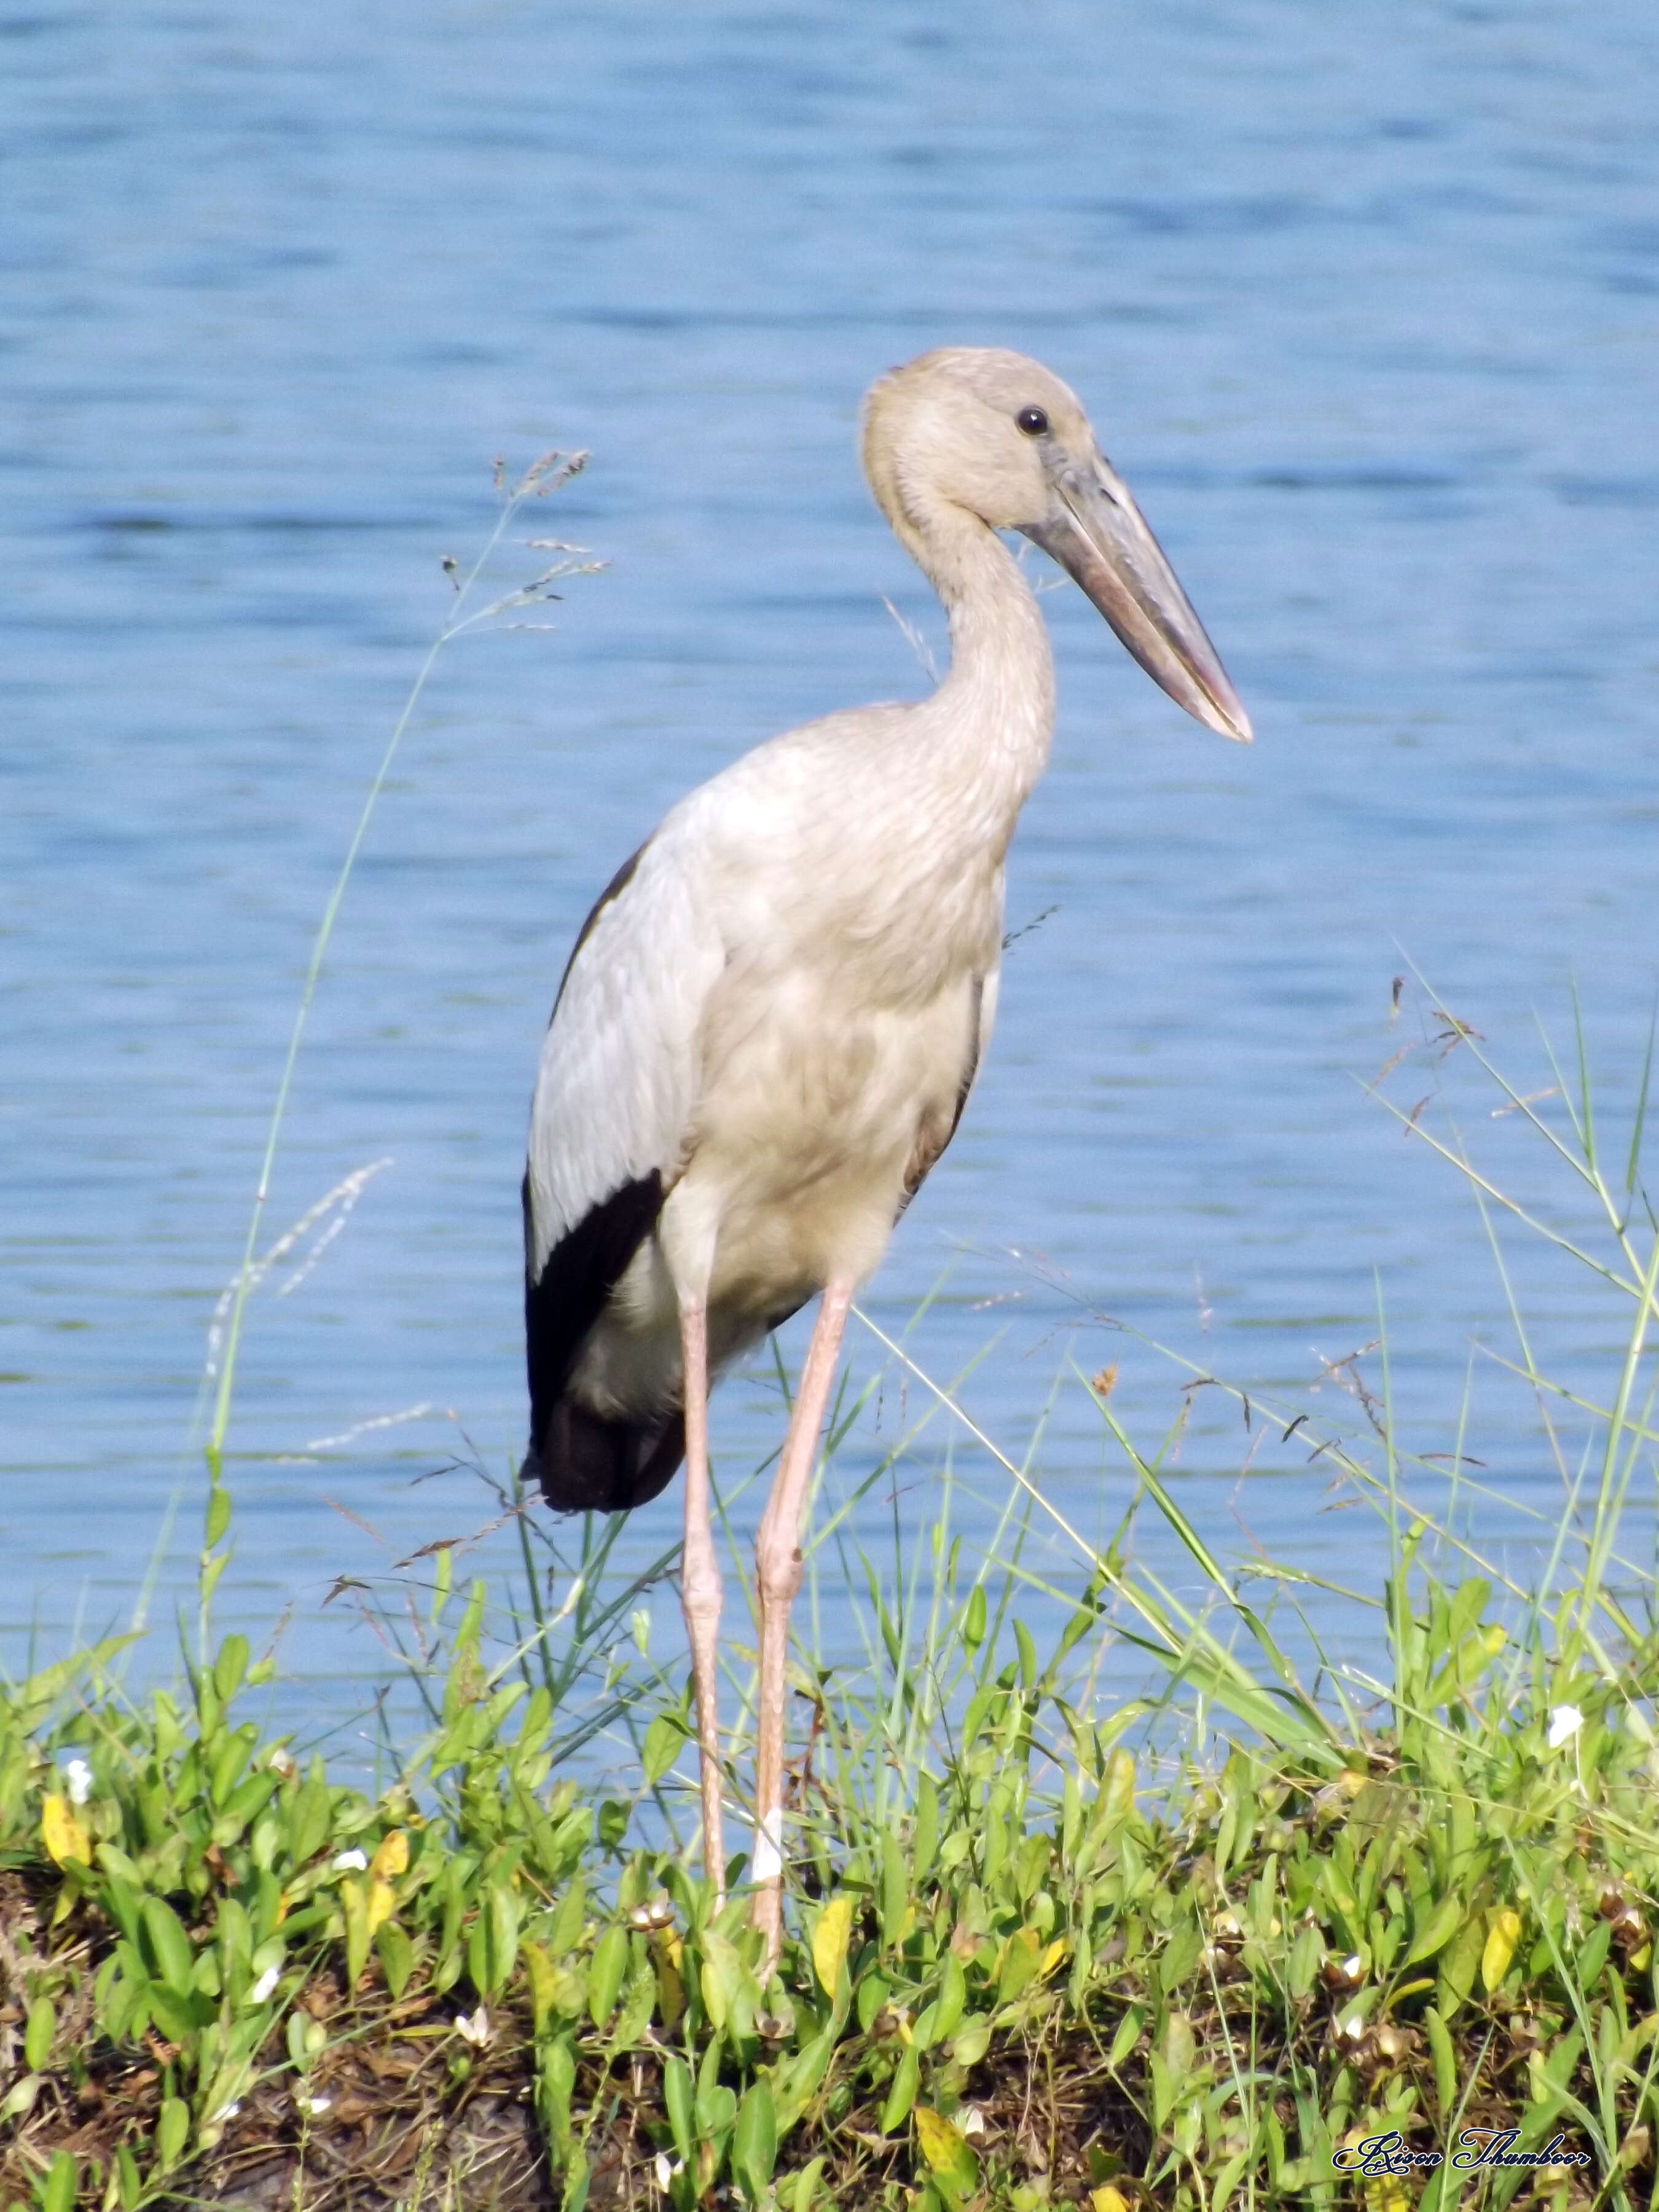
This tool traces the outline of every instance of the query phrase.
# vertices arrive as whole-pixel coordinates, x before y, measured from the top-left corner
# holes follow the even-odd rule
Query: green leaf
[[[619,1848],[626,1834],[633,1808],[627,1800],[601,1800],[598,1813],[597,1826],[599,1839],[604,1850],[613,1851]]]
[[[775,2069],[774,2100],[779,2136],[785,2136],[793,2128],[828,2072],[837,2037],[833,2021],[805,2049]]]
[[[642,1758],[643,1777],[647,1788],[653,1787],[673,1765],[685,1738],[675,1717],[660,1713],[650,1723],[646,1734]]]
[[[722,2032],[729,2028],[735,2033],[752,2032],[752,2013],[759,1994],[734,1944],[714,1928],[704,1929],[701,1940],[703,1960],[699,1983],[710,2021]]]
[[[1579,1949],[1576,1963],[1580,1986],[1585,1993],[1590,1992],[1599,1979],[1607,1958],[1611,1942],[1611,1924],[1603,1919],[1595,1926]]]
[[[391,1994],[394,2001],[401,1997],[409,1982],[414,1964],[413,1944],[408,1934],[396,1920],[383,1923],[375,1936],[375,1949]]]
[[[890,1947],[902,1942],[910,1901],[908,1869],[897,1839],[890,1834],[882,1837],[879,1919],[884,1943]]]
[[[151,2019],[167,2041],[186,2045],[215,2010],[210,2000],[198,1993],[181,2000],[164,1984],[152,1981],[146,1985],[145,1996]]]
[[[366,1881],[347,1876],[340,1881],[338,1895],[345,1927],[347,1981],[347,1990],[354,1990],[366,1966],[371,1937],[368,1922],[369,1883]]]
[[[961,1632],[963,1643],[970,1656],[976,1652],[984,1641],[987,1625],[987,1601],[983,1584],[976,1583],[972,1589],[963,1618]]]
[[[563,2191],[560,2202],[560,2212],[584,2212],[591,2183],[591,2172],[585,2149],[579,2145],[572,2148],[565,2172]]]
[[[1146,2007],[1132,2004],[1126,2011],[1115,2034],[1109,2055],[1109,2069],[1115,2072],[1121,2067],[1137,2045],[1146,2021]]]
[[[787,2191],[790,2212],[810,2212],[820,2185],[826,2160],[823,2155],[814,2156],[799,2173],[784,2183],[781,2193]]]
[[[321,1848],[330,1833],[331,1799],[327,1786],[320,1773],[314,1771],[300,1790],[293,1808],[289,1833],[289,1849],[292,1862],[297,1867],[308,1862]]]
[[[55,2012],[50,1999],[40,1996],[28,2008],[24,2042],[26,2066],[33,2072],[43,2072],[47,2063],[56,2028]]]
[[[595,2027],[603,2030],[615,2010],[629,1957],[628,1934],[622,1927],[612,1925],[600,1936],[592,1954],[588,1996],[588,2010]]]
[[[617,2049],[630,2049],[641,2039],[657,2008],[658,1980],[642,1936],[631,1936],[629,1946],[634,1967],[628,1978],[623,1998],[613,2033]]]
[[[568,2144],[571,2128],[571,2103],[575,2075],[574,2054],[568,2042],[559,2040],[546,2045],[542,2051],[538,2095],[544,2126],[556,2154],[562,2158]]]
[[[892,2133],[908,2119],[918,2093],[920,2063],[919,2054],[913,2045],[903,2051],[883,2107],[880,2125],[883,2133]]]
[[[717,2162],[731,2134],[737,2112],[737,2098],[728,2085],[715,2081],[699,2086],[695,2106],[700,2137],[714,2149]]]
[[[60,2150],[52,2160],[40,2197],[41,2212],[73,2212],[79,2187],[78,2163],[68,2151]]]
[[[1407,1967],[1436,1954],[1446,1945],[1463,1923],[1465,1914],[1464,1900],[1455,1893],[1446,1896],[1419,1925],[1401,1966]]]
[[[508,1878],[503,1874],[494,1876],[484,1888],[468,1944],[468,1973],[481,1996],[494,1998],[505,1987],[517,1958],[520,1909]]]
[[[1018,1999],[1036,1976],[1041,1955],[1042,1940],[1037,1929],[1029,1926],[1021,1928],[1007,1939],[999,1979],[996,2000],[1000,2007]]]
[[[193,1954],[186,1932],[174,1912],[163,1899],[151,1895],[144,1899],[142,1910],[142,1931],[149,1971],[180,1999],[187,1999],[192,1989]]]
[[[286,2025],[285,2038],[291,2063],[301,2075],[308,2072],[326,2039],[326,2033],[320,2023],[301,2011],[296,2010],[289,2014]]]
[[[241,1686],[246,1673],[250,1655],[247,1638],[234,1632],[224,1638],[214,1664],[214,1684],[222,1703],[228,1705]],[[210,1537],[210,1542],[218,1540]]]
[[[211,1551],[221,1541],[229,1526],[232,1514],[232,1501],[229,1492],[220,1484],[215,1483],[210,1486],[205,1511],[204,1550]]]
[[[159,2165],[163,2172],[171,2169],[183,2154],[189,2136],[189,2109],[183,2099],[173,2095],[163,2102],[156,2126],[155,2138]]]
[[[938,1846],[939,1826],[939,1806],[938,1792],[931,1779],[925,1775],[919,1778],[909,1851],[912,1883],[920,1883],[931,1869]]]
[[[671,2053],[665,2061],[663,2080],[664,2100],[677,2152],[689,2166],[693,2161],[696,2142],[694,2122],[694,2086],[690,2069],[678,2055]]]
[[[130,2147],[124,2143],[118,2148],[115,2159],[115,2171],[118,2197],[121,2212],[139,2212],[144,2193],[142,2176],[136,2159]]]
[[[1468,1996],[1475,1980],[1485,1939],[1482,1920],[1476,1917],[1468,1921],[1442,1954],[1439,1962],[1436,2003],[1443,2018],[1449,2016]]]
[[[11,2083],[0,2103],[0,2124],[24,2118],[32,2111],[44,2084],[44,2077],[39,2074],[25,2074]]]
[[[1287,1985],[1292,1998],[1304,1998],[1311,1990],[1324,1953],[1322,1935],[1318,1926],[1308,1926],[1299,1931],[1291,1945],[1286,1975]]]
[[[947,1952],[933,2031],[934,2040],[942,2041],[953,2036],[962,2019],[966,2006],[966,1983],[963,1966],[954,1952]]]
[[[777,2151],[777,2125],[771,2090],[765,2080],[757,2080],[745,2094],[738,2110],[732,2157],[733,2172],[751,2204],[760,2205],[769,2192]]]

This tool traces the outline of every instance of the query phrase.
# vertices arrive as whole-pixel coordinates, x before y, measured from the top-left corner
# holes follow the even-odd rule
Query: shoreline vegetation
[[[382,1620],[426,1718],[374,1781],[343,1778],[246,1715],[276,1666],[211,1621],[234,1521],[224,1462],[237,1348],[292,1069],[328,939],[374,802],[439,648],[461,629],[544,600],[577,552],[473,614],[467,597],[520,506],[565,482],[573,465],[546,455],[514,486],[398,720],[318,935],[211,1388],[198,1621],[175,1689],[130,1697],[118,1637],[0,1691],[0,2206],[47,2212],[195,2204],[323,2209],[774,2207],[783,2212],[1223,2212],[1227,2206],[1644,2208],[1658,2201],[1659,1615],[1651,1559],[1625,1556],[1623,1531],[1651,1535],[1659,1233],[1639,1176],[1646,1074],[1617,1164],[1604,1164],[1584,1063],[1558,1071],[1550,1111],[1505,1083],[1473,1030],[1425,1003],[1425,1054],[1475,1058],[1579,1194],[1582,1229],[1522,1207],[1414,1110],[1398,1118],[1468,1180],[1502,1267],[1500,1226],[1541,1237],[1623,1305],[1623,1342],[1599,1395],[1540,1372],[1518,1311],[1512,1370],[1532,1391],[1562,1497],[1525,1582],[1480,1547],[1480,1498],[1461,1428],[1448,1466],[1407,1458],[1394,1437],[1384,1351],[1375,1390],[1355,1376],[1356,1432],[1188,1367],[1188,1382],[1225,1389],[1377,1519],[1381,1670],[1373,1680],[1297,1625],[1319,1663],[1306,1684],[1283,1642],[1305,1575],[1257,1559],[1235,1572],[1211,1556],[1165,1478],[1178,1432],[1143,1455],[1116,1419],[1109,1371],[1078,1376],[1128,1478],[1130,1504],[1105,1550],[1082,1542],[1046,1650],[1032,1638],[1023,1534],[1048,1507],[1037,1477],[1000,1457],[1012,1500],[996,1547],[971,1553],[953,1529],[948,1461],[932,1535],[896,1580],[819,1518],[813,1538],[863,1607],[870,1658],[859,1674],[795,1654],[786,1946],[764,1986],[742,1885],[718,1915],[682,1823],[696,1795],[685,1686],[614,1659],[650,1580],[607,1573],[616,1523],[587,1523],[577,1559],[549,1564],[514,1494],[524,1574],[513,1590],[455,1587],[456,1545],[417,1563],[418,1602]],[[600,1732],[628,1745],[633,1795],[606,1796],[565,1771]],[[1148,1513],[1183,1547],[1191,1603],[1145,1565],[1134,1529]],[[1126,1701],[1099,1687],[1107,1649],[1138,1653],[1152,1688]],[[732,1735],[729,1799],[742,1807],[749,1744]]]

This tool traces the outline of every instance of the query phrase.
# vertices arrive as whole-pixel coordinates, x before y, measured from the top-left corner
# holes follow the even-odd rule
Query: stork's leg
[[[700,1759],[703,1838],[707,1869],[719,1905],[725,1902],[725,1869],[721,1809],[720,1751],[717,1706],[717,1637],[723,1592],[711,1524],[708,1444],[707,1316],[702,1300],[683,1300],[680,1311],[686,1454],[685,1524],[681,1577],[683,1607],[691,1650]]]
[[[851,1281],[831,1280],[823,1294],[777,1474],[760,1527],[756,1550],[760,1620],[760,1675],[757,1724],[756,1826],[752,1871],[757,1887],[753,1917],[765,1937],[767,1972],[776,1961],[781,1930],[782,1800],[787,1648],[789,1609],[801,1579],[800,1527],[821,1426],[832,1387],[842,1334],[854,1290]]]

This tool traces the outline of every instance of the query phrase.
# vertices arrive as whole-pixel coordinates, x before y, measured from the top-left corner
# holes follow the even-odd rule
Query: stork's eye
[[[1043,410],[1036,406],[1029,406],[1019,411],[1015,419],[1018,428],[1024,433],[1035,438],[1047,434],[1050,427],[1048,416]]]

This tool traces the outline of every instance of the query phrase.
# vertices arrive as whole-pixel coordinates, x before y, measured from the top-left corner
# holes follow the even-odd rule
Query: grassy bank
[[[1346,1726],[1260,1670],[1220,1680],[1200,1647],[1190,1656],[1211,1693],[1279,1723],[1205,1773],[1125,1747],[1126,1714],[1092,1715],[1067,1694],[1077,1660],[1125,1601],[1103,1574],[1052,1653],[1016,1632],[1000,1662],[982,1581],[962,1588],[933,1625],[890,1614],[890,1667],[857,1705],[817,1696],[795,1777],[800,1846],[782,1972],[763,1989],[740,1897],[716,1917],[684,1853],[637,1845],[685,1750],[680,1706],[644,1711],[641,1800],[587,1802],[550,1771],[557,1711],[544,1684],[488,1656],[481,1589],[457,1611],[434,1727],[386,1791],[337,1785],[236,1717],[248,1653],[230,1638],[181,1703],[123,1710],[94,1658],[30,1682],[7,1699],[0,1764],[0,1916],[14,2074],[5,2097],[4,2200],[48,2208],[162,2203],[693,2204],[955,2208],[1353,2203],[1333,2153],[1393,2129],[1418,2150],[1450,2145],[1467,2127],[1518,2128],[1522,2151],[1563,2134],[1589,2166],[1364,2184],[1365,2202],[1649,2203],[1658,2014],[1650,1933],[1659,1872],[1649,1710],[1659,1644],[1565,1613],[1505,1624],[1488,1581],[1431,1577],[1412,1529],[1389,1594],[1397,1676],[1376,1725]]]

